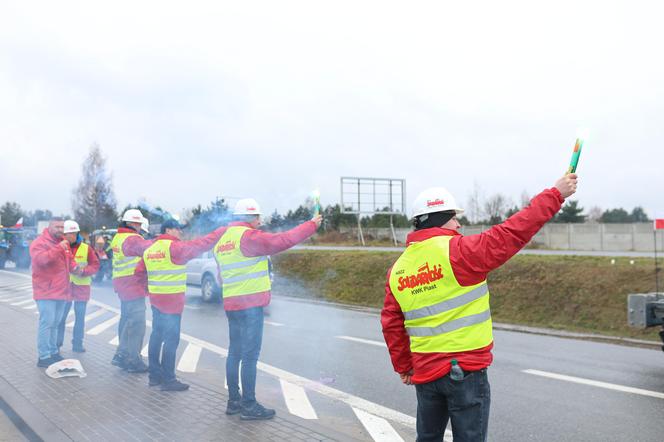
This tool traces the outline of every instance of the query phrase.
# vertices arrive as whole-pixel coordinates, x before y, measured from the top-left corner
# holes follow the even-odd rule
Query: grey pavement
[[[316,424],[299,419],[282,411],[274,420],[257,422],[242,422],[238,416],[228,416],[224,414],[227,398],[227,391],[206,384],[202,379],[186,378],[192,388],[186,392],[163,392],[147,386],[147,375],[128,374],[109,364],[115,349],[104,339],[89,336],[85,338],[86,354],[76,355],[89,375],[85,378],[66,378],[54,380],[45,375],[44,370],[36,367],[36,315],[20,306],[2,303],[0,311],[0,380],[12,387],[14,399],[10,400],[3,394],[10,407],[21,409],[21,417],[45,440],[106,441],[217,441],[221,440],[272,441],[294,440],[307,441],[341,440],[338,434],[328,428],[323,435]],[[69,349],[65,349],[62,356],[73,357]]]

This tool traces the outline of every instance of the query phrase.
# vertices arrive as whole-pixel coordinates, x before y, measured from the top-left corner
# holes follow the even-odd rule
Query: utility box
[[[655,326],[664,325],[664,294],[656,293],[648,294],[628,294],[628,323],[631,327],[642,328],[646,328]]]

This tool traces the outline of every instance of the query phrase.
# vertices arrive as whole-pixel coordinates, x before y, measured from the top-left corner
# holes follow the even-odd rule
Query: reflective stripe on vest
[[[186,291],[186,281],[187,277],[185,265],[177,265],[172,262],[170,251],[170,247],[172,240],[161,239],[156,241],[144,252],[143,257],[147,271],[148,281],[148,292],[153,295],[169,295],[183,293]]]
[[[489,305],[490,293],[485,280],[473,286],[464,287],[459,284],[453,273],[449,257],[449,243],[452,236],[439,236],[417,243],[411,244],[397,261],[391,271],[389,283],[391,290],[402,310],[405,319],[404,324],[409,335],[411,351],[420,353],[435,352],[451,352],[468,351],[488,346],[493,341],[491,316]]]
[[[137,266],[140,261],[140,257],[128,257],[123,254],[123,244],[126,239],[134,235],[141,236],[136,233],[117,233],[111,242],[110,247],[113,252],[112,261],[112,278],[114,279],[133,275]]]
[[[74,257],[74,259],[78,265],[88,265],[88,250],[89,246],[85,243],[81,242],[78,247],[77,251]],[[70,274],[70,282],[76,285],[83,286],[87,286],[91,285],[92,277],[90,276],[83,276],[85,277]]]
[[[242,226],[232,226],[226,230],[213,249],[215,258],[220,268],[223,287],[222,292],[224,298],[250,295],[265,292],[271,289],[267,256],[255,257],[246,257],[242,254],[240,244],[242,236],[249,228]]]

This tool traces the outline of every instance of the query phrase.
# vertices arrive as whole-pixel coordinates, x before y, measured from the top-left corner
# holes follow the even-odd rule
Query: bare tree
[[[467,207],[466,211],[466,215],[470,222],[474,224],[478,222],[482,215],[482,192],[480,187],[477,181],[475,181],[473,186],[473,190],[468,199]]]
[[[73,213],[82,230],[89,232],[104,225],[114,225],[117,221],[116,200],[114,194],[111,175],[106,168],[106,160],[98,144],[94,143],[91,147],[89,154],[82,164],[82,176],[77,187],[73,190],[72,205]]]
[[[523,208],[529,205],[530,203],[531,198],[527,191],[525,190],[523,190],[520,197],[521,201],[520,202],[520,208]]]
[[[602,217],[603,211],[600,207],[596,206],[594,206],[588,210],[588,213],[586,217],[586,221],[590,223],[598,223]]]
[[[490,224],[497,224],[503,221],[509,208],[512,204],[510,200],[500,193],[497,193],[487,199],[484,204],[484,214]]]

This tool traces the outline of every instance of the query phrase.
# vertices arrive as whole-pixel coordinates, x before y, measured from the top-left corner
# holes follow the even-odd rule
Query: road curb
[[[39,441],[70,442],[73,440],[68,436],[49,419],[43,414],[6,381],[4,377],[0,376],[0,400],[4,401],[11,410],[20,420],[20,422],[15,423],[20,431],[31,441]]]

